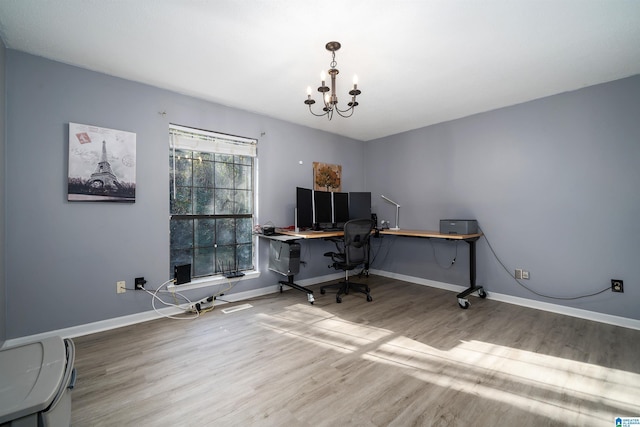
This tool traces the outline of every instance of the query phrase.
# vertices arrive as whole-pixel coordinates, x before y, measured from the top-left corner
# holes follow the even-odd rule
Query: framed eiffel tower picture
[[[69,155],[68,178],[68,201],[126,202],[131,203],[135,202],[136,178],[136,134],[130,132],[74,123],[69,123]]]

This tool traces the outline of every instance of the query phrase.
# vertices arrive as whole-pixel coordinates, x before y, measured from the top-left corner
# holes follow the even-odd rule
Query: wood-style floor
[[[373,302],[367,303],[363,294],[348,295],[337,305],[333,295],[316,293],[315,305],[307,304],[305,294],[292,290],[251,301],[253,308],[228,314],[220,310],[240,303],[223,305],[193,321],[163,319],[73,339],[76,343],[78,379],[73,393],[72,426],[512,426],[613,426],[615,416],[640,416],[640,331],[633,330],[473,297],[468,311],[459,308],[453,292],[372,276],[363,280],[372,288]]]

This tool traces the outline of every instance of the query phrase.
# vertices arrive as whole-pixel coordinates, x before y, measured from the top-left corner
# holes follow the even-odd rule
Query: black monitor
[[[349,219],[371,219],[371,192],[349,192]]]
[[[318,227],[323,228],[331,227],[333,222],[332,215],[332,201],[331,192],[319,191],[314,191],[314,222]]]
[[[296,190],[296,226],[299,228],[311,228],[313,224],[313,194],[311,189],[297,187]]]
[[[349,214],[349,193],[333,192],[333,204],[334,222],[336,225],[336,227],[341,227],[350,219]]]

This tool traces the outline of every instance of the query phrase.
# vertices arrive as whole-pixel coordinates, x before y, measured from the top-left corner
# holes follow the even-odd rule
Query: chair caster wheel
[[[337,303],[341,303],[342,301],[343,300],[339,297],[336,297],[336,301]]]
[[[478,292],[479,297],[481,298],[485,298],[487,297],[487,293],[483,290],[485,289],[479,289]]]
[[[366,298],[368,302],[371,302],[372,301],[372,297],[369,295],[367,295],[367,298]]]
[[[470,303],[465,299],[459,298],[458,301],[458,305],[463,309],[468,309],[470,305]]]

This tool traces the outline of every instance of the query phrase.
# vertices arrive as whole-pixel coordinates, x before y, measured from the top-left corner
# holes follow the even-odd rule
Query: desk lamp
[[[389,229],[392,230],[400,230],[398,223],[399,213],[399,209],[400,205],[393,201],[383,195],[381,195],[382,198],[387,201],[395,205],[396,205],[396,218],[395,227]]]

